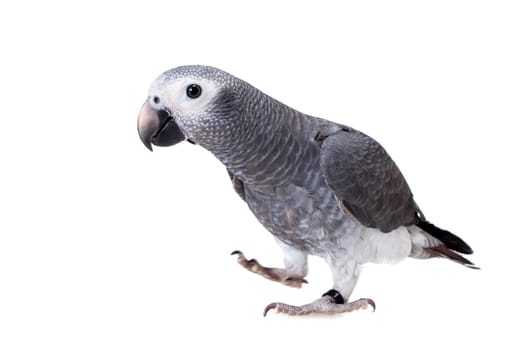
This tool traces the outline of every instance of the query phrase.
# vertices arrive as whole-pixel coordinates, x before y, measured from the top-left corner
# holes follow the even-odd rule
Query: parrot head
[[[164,72],[151,85],[148,98],[141,108],[138,119],[138,131],[141,141],[148,149],[152,151],[152,144],[156,146],[171,146],[186,140],[192,143],[201,145],[207,148],[226,147],[241,136],[236,132],[245,122],[241,107],[242,85],[246,83],[216,68],[204,66],[183,66]]]

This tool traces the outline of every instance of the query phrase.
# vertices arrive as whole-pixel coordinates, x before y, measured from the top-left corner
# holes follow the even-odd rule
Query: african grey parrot
[[[306,282],[308,255],[320,256],[329,264],[333,277],[333,288],[310,304],[294,306],[283,303],[271,303],[264,309],[264,316],[271,309],[291,315],[347,312],[376,305],[370,298],[348,302],[365,262],[393,263],[407,257],[422,259],[444,257],[471,268],[477,267],[460,254],[472,254],[472,249],[459,237],[435,226],[426,220],[401,172],[382,146],[372,138],[353,128],[301,113],[268,96],[244,81],[216,68],[205,66],[182,66],[161,74],[151,85],[148,98],[141,109],[138,120],[138,130],[141,141],[151,151],[153,146],[170,146],[185,140],[203,147],[213,153],[226,167],[234,188],[263,226],[272,233],[284,254],[284,268],[266,268],[254,259],[248,260],[240,250],[233,252],[242,266],[269,279],[296,288]]]

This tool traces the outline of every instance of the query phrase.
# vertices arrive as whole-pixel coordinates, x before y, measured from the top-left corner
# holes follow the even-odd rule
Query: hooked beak
[[[170,112],[164,109],[158,110],[152,109],[147,99],[139,113],[137,125],[139,136],[143,144],[152,152],[152,144],[159,146],[171,146],[185,140],[186,138],[176,123]]]

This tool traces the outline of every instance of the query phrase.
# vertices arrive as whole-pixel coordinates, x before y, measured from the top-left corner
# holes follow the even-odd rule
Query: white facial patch
[[[187,118],[196,117],[207,109],[210,102],[214,99],[217,94],[219,89],[215,82],[201,78],[186,77],[173,80],[157,79],[151,86],[149,95],[151,99],[158,97],[159,101],[164,107],[169,108],[174,115],[178,115]],[[201,90],[201,94],[195,98],[188,97],[187,90],[192,83],[198,85]]]

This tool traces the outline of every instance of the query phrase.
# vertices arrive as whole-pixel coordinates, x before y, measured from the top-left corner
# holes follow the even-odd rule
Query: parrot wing
[[[320,161],[325,180],[336,196],[342,208],[357,219],[362,224],[367,227],[377,228],[383,232],[388,232],[401,226],[407,226],[419,222],[418,213],[423,220],[423,216],[413,198],[412,193],[407,183],[397,166],[380,144],[368,136],[354,129],[346,128],[324,138],[321,147],[321,156]]]
[[[228,169],[227,170],[227,171],[233,186],[238,195],[240,196],[242,200],[246,201],[246,198],[244,190],[244,183]]]

